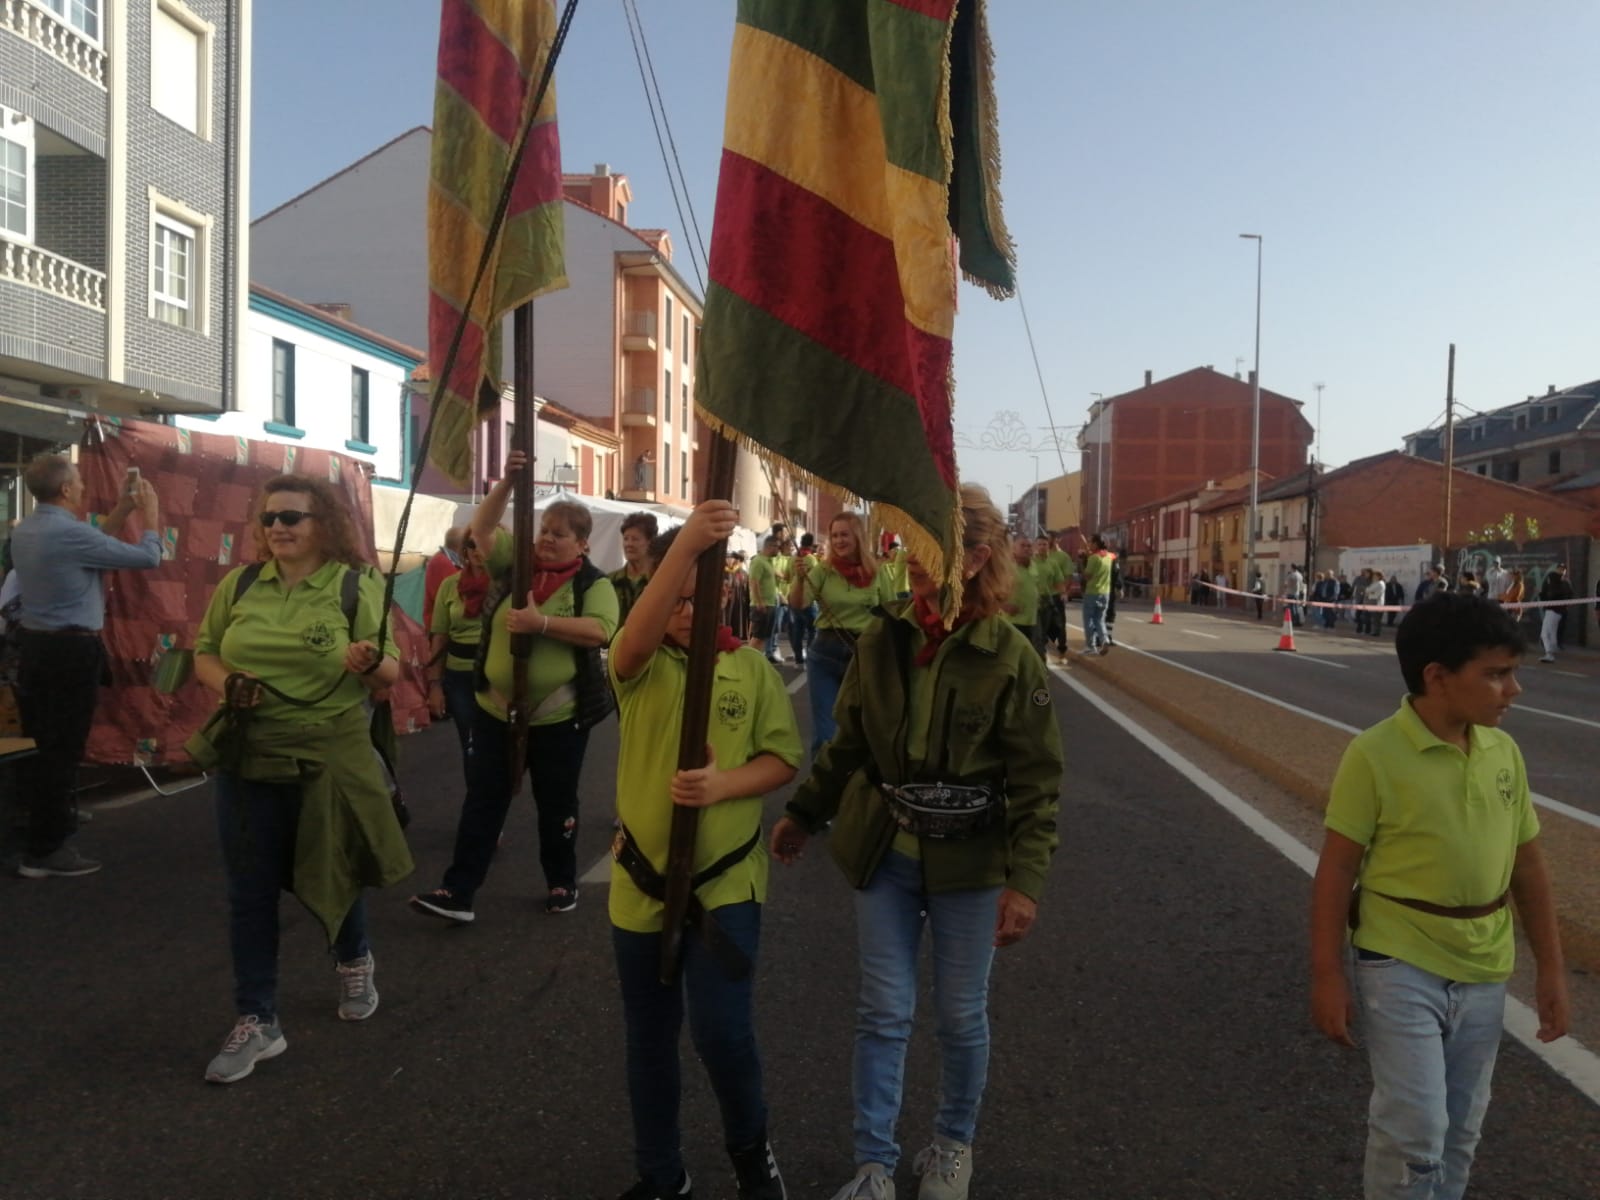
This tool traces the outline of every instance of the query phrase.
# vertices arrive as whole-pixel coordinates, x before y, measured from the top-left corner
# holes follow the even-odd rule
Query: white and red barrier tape
[[[1376,605],[1351,601],[1337,601],[1289,600],[1285,597],[1244,591],[1201,580],[1195,580],[1209,590],[1226,595],[1238,596],[1248,600],[1258,600],[1275,606],[1292,603],[1308,608],[1332,608],[1345,611],[1389,612],[1393,613],[1409,611],[1415,602],[1399,605]],[[1580,597],[1569,600],[1547,601],[1525,601],[1502,603],[1503,608],[1521,610],[1566,607],[1595,603],[1600,605],[1600,601],[1592,597]]]

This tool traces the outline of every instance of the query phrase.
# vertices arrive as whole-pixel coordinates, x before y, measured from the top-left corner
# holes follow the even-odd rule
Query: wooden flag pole
[[[523,451],[523,465],[515,476],[512,500],[514,556],[509,606],[523,607],[533,586],[533,544],[535,536],[534,490],[535,467],[534,332],[533,302],[528,301],[513,309],[513,374],[515,431],[511,449]],[[512,634],[509,641],[513,667],[512,694],[507,712],[510,741],[509,767],[511,796],[519,795],[525,770],[528,729],[527,668],[533,645],[533,634]],[[498,364],[491,364],[492,371],[497,372]]]
[[[690,648],[687,664],[678,764],[680,770],[696,770],[706,765],[706,745],[716,660],[716,634],[721,621],[721,600],[727,549],[725,540],[704,551],[698,560]],[[660,978],[664,985],[676,981],[693,874],[700,809],[674,805],[665,878],[664,916]],[[732,499],[738,447],[730,438],[711,433],[708,454],[706,498]]]

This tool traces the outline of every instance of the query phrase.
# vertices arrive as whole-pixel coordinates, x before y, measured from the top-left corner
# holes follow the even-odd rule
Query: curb
[[[1105,657],[1072,655],[1071,663],[1106,681],[1137,701],[1293,795],[1315,814],[1323,812],[1338,762],[1352,735],[1227,687],[1227,702],[1222,705],[1204,681],[1143,654]],[[1600,890],[1593,890],[1593,863],[1600,854],[1600,834],[1551,813],[1541,813],[1545,854],[1558,881],[1557,922],[1568,969],[1600,974]],[[1569,825],[1571,837],[1550,839],[1551,826]],[[1247,743],[1228,726],[1248,726],[1253,736]],[[1267,748],[1275,744],[1285,748],[1276,753]]]

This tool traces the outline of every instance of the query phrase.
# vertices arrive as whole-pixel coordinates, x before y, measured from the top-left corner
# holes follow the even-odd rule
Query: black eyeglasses
[[[687,607],[692,608],[694,605],[694,598],[691,594],[690,596],[680,596],[676,598],[674,606],[674,611],[678,611]]]
[[[280,522],[287,527],[294,527],[304,520],[315,516],[313,512],[294,510],[278,510],[274,511],[264,511],[259,514],[259,520],[262,526],[270,529],[276,522]]]

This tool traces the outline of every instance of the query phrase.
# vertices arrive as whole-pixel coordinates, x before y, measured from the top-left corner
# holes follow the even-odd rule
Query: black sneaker
[[[410,897],[409,905],[415,911],[421,914],[440,918],[458,924],[472,923],[475,919],[471,902],[460,898],[449,889],[439,888]]]
[[[551,888],[545,906],[545,913],[550,914],[558,914],[573,911],[578,906],[578,891],[575,887],[570,889],[557,887]]]
[[[689,1174],[685,1171],[677,1185],[665,1189],[644,1180],[638,1182],[620,1196],[618,1200],[692,1200],[692,1187]]]
[[[729,1154],[736,1172],[739,1200],[787,1200],[787,1193],[769,1141],[763,1137],[759,1142],[743,1150],[730,1150]]]

